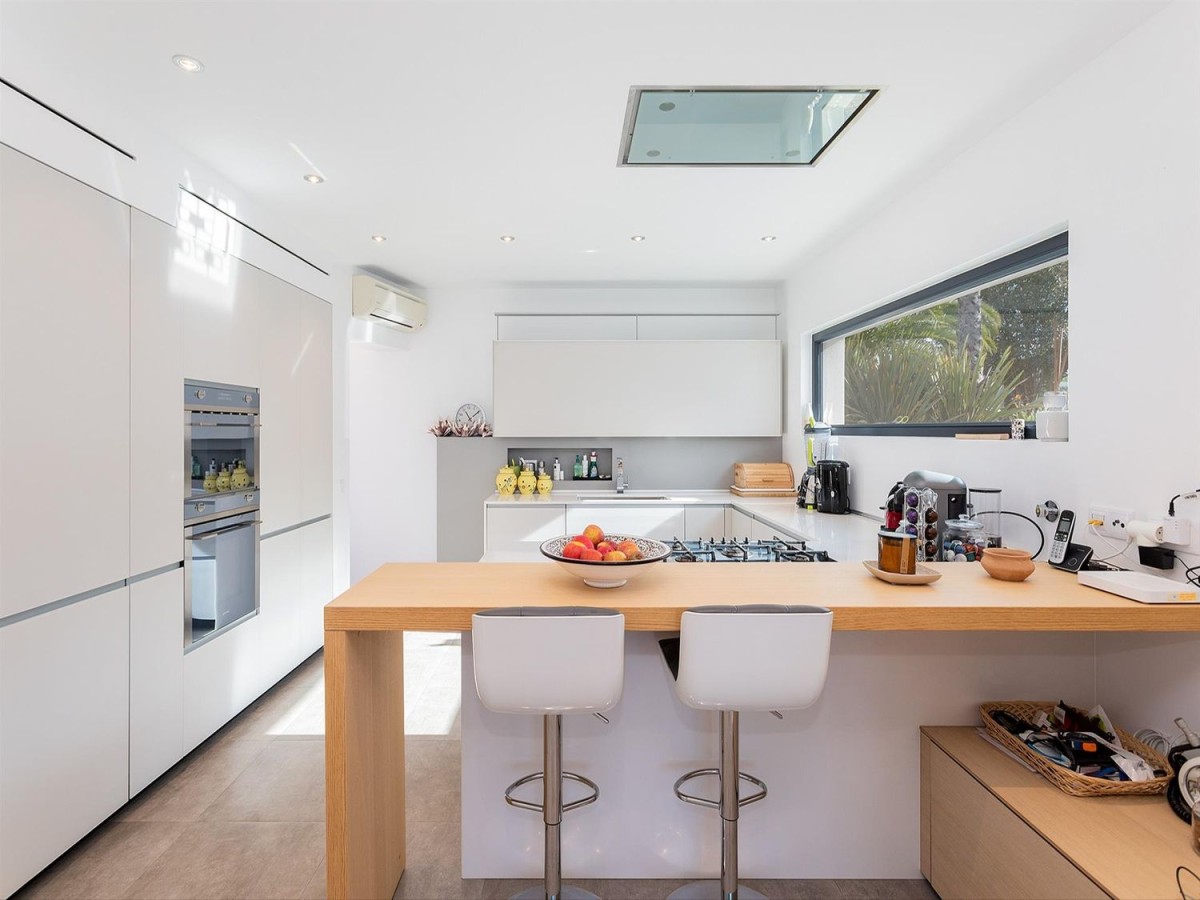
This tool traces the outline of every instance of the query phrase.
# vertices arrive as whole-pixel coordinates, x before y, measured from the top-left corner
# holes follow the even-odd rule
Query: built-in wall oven
[[[255,616],[259,607],[259,392],[253,388],[189,380],[184,383],[185,436],[184,461],[188,474],[189,493],[183,502],[185,589],[184,644],[186,651]]]

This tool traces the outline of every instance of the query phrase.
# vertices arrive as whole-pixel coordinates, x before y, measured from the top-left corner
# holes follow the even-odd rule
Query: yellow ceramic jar
[[[222,467],[217,476],[216,483],[217,492],[225,492],[230,490],[232,486],[230,475],[226,467]]]
[[[250,484],[250,478],[244,461],[238,461],[237,465],[234,470],[231,476],[231,487],[238,490],[249,488]]]
[[[505,466],[500,468],[495,480],[497,492],[500,496],[505,497],[512,496],[516,490],[517,484],[517,478],[510,466]]]
[[[539,495],[549,495],[553,488],[553,481],[548,472],[542,472],[538,477],[536,483],[536,490]]]
[[[517,480],[517,486],[520,492],[524,496],[529,496],[533,494],[535,490],[537,482],[537,477],[531,469],[525,469],[521,473]]]
[[[215,471],[210,471],[205,474],[203,482],[203,487],[206,493],[213,493],[217,492],[217,475]]]

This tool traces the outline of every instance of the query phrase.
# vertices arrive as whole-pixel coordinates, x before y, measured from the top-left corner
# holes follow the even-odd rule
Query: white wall
[[[1095,502],[1134,507],[1141,518],[1165,515],[1168,498],[1200,480],[1200,406],[1196,398],[1200,305],[1196,304],[1195,267],[1200,236],[1200,119],[1192,113],[1200,88],[1200,6],[1177,1],[962,155],[869,221],[816,254],[785,284],[792,360],[804,359],[789,370],[791,432],[785,438],[785,457],[796,466],[804,460],[799,416],[809,392],[811,332],[980,260],[1070,226],[1070,443],[961,442],[936,438],[842,437],[839,444],[853,471],[852,504],[857,509],[876,512],[891,484],[914,468],[958,473],[971,485],[1004,488],[1005,508],[1031,514],[1035,503],[1049,498],[1083,513]],[[1100,642],[1101,685],[1113,689],[1113,716],[1129,724],[1166,726],[1181,712],[1199,717],[1200,667],[1196,638],[1161,640],[1161,653],[1122,652],[1130,638],[1111,636]],[[1189,685],[1192,709],[1151,703],[1156,682]],[[1109,551],[1082,526],[1076,538]],[[1157,667],[1137,669],[1131,661],[1159,660]],[[1008,536],[1027,546],[1019,531],[1016,523]],[[1200,502],[1180,510],[1200,517]]]
[[[429,323],[417,333],[403,334],[370,326],[377,343],[350,343],[348,371],[349,462],[355,477],[350,489],[351,539],[351,575],[355,581],[385,562],[436,560],[436,441],[426,430],[440,417],[452,417],[458,406],[467,401],[478,403],[491,421],[492,381],[492,343],[496,334],[495,313],[711,313],[716,312],[775,313],[780,310],[776,286],[724,286],[538,285],[489,288],[445,288],[421,292],[429,302]],[[619,372],[546,372],[544,377],[578,379],[582,389],[620,383]],[[531,402],[537,401],[538,383],[529,384]],[[669,385],[654,385],[651,389],[667,391]]]

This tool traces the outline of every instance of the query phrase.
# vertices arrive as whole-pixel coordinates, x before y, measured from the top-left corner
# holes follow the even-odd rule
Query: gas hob
[[[670,552],[667,561],[690,563],[695,562],[828,562],[833,561],[827,552],[808,548],[804,541],[775,539],[769,540],[717,540],[712,538],[708,540],[674,540],[669,542]]]

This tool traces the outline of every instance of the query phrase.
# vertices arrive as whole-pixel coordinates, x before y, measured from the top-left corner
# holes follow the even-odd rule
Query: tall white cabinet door
[[[720,539],[725,535],[726,525],[726,506],[690,506],[685,509],[685,530],[682,536],[687,540],[697,540],[715,538]]]
[[[129,722],[130,748],[129,771],[129,796],[135,796],[183,756],[183,667],[184,589],[183,568],[133,583],[129,588],[130,617]]]
[[[629,507],[589,506],[567,507],[566,519],[567,533],[578,534],[589,524],[597,524],[606,533],[647,537],[662,541],[682,538],[685,533],[685,515],[683,507],[647,506]]]
[[[298,625],[303,606],[304,586],[302,574],[302,532],[305,528],[273,536],[261,542],[260,572],[261,588],[259,621],[259,662],[263,690],[275,684],[297,664],[300,658]]]
[[[300,368],[301,478],[301,520],[305,521],[332,513],[332,490],[333,439],[332,416],[333,397],[332,382],[332,307],[325,301],[301,291],[301,339],[302,355]]]
[[[124,804],[129,798],[129,609],[127,588],[121,588],[0,628],[0,784],[3,788],[0,816],[0,894],[6,897]]]
[[[0,615],[12,614],[126,578],[129,559],[129,226],[129,207],[9,148],[0,146],[0,369],[0,497],[4,498],[0,527]],[[99,515],[110,527],[98,527]]]
[[[236,258],[219,242],[224,233],[219,214],[204,207],[196,212],[194,222],[181,213],[180,233],[186,235],[178,254],[179,266],[194,273],[196,289],[188,292],[185,299],[184,330],[184,368],[186,377],[241,386],[258,387],[260,375],[258,348],[257,308],[268,274]]]
[[[731,512],[730,532],[726,536],[732,539],[735,538],[740,540],[751,539],[753,536],[755,521],[751,516],[734,508]]]
[[[203,276],[180,260],[179,252],[184,241],[175,228],[134,209],[131,214],[130,371],[131,433],[129,493],[131,509],[130,542],[130,574],[135,575],[183,560],[182,502],[187,493],[182,445],[184,430],[182,405],[184,372],[183,345],[184,306],[186,299],[204,290]]]
[[[331,518],[300,528],[303,601],[299,613],[298,627],[301,660],[310,655],[324,644],[324,606],[333,599],[333,523]]]
[[[267,533],[301,522],[302,473],[301,468],[301,290],[271,276],[263,276],[257,308],[259,337],[261,424],[260,466],[257,480],[261,490],[262,532]]]

